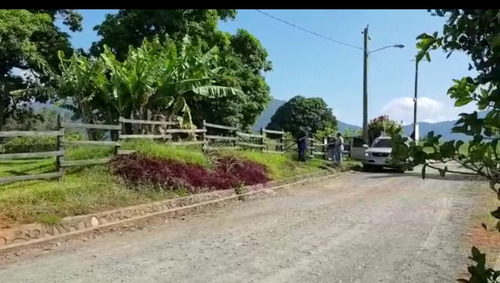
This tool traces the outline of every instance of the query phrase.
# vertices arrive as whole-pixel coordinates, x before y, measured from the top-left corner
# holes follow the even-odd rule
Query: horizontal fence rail
[[[94,124],[61,122],[58,115],[57,122],[57,130],[53,131],[0,131],[0,138],[51,136],[56,137],[55,150],[43,152],[9,153],[0,154],[0,160],[30,159],[39,158],[55,158],[57,172],[18,176],[0,177],[0,184],[19,181],[62,178],[67,167],[101,165],[106,164],[111,160],[112,156],[105,158],[78,160],[65,160],[66,154],[65,148],[72,147],[91,147],[98,146],[114,148],[113,155],[133,153],[137,150],[120,150],[123,141],[130,139],[145,139],[158,140],[169,146],[201,146],[203,151],[222,150],[258,150],[264,153],[275,154],[281,154],[285,153],[288,145],[285,139],[285,132],[261,128],[259,133],[243,132],[236,126],[220,125],[203,121],[202,128],[192,129],[180,128],[179,122],[129,119],[120,116],[117,124]],[[68,140],[64,138],[65,130],[79,128],[90,130],[102,130],[109,131],[112,140]],[[142,134],[137,133],[137,128],[126,128],[124,124],[132,124],[141,125]],[[179,138],[186,134],[190,135],[190,140],[172,140]],[[149,129],[143,125],[152,125]],[[130,132],[122,134],[125,129]],[[311,154],[317,154],[314,149]],[[155,129],[157,125],[162,129]]]

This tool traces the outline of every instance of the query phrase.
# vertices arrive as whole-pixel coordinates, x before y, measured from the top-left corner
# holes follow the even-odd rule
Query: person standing
[[[332,162],[334,162],[336,157],[335,158],[336,150],[336,138],[334,137],[328,137],[327,152],[328,153],[327,156]]]
[[[335,163],[340,164],[342,164],[342,157],[344,149],[344,140],[340,132],[339,134],[338,132],[337,137],[335,144],[336,153],[335,154]]]
[[[307,144],[308,134],[303,127],[300,127],[298,135],[296,140],[298,148],[298,161],[306,162],[305,154],[306,155]]]

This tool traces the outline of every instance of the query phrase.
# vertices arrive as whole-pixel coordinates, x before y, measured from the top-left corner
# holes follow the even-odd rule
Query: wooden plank
[[[132,154],[136,152],[136,150],[118,150],[117,154],[119,155],[123,155]]]
[[[175,133],[204,133],[208,130],[204,129],[167,129],[166,132],[170,134]]]
[[[319,152],[315,151],[314,150],[313,155],[323,155],[326,153],[322,152]]]
[[[61,131],[0,131],[0,137],[15,137],[28,136],[32,137],[43,136],[63,136],[65,132]]]
[[[275,151],[267,150],[263,150],[264,153],[280,154],[281,154],[285,153],[281,151]]]
[[[239,136],[243,137],[252,138],[264,138],[264,136],[263,135],[255,134],[248,134],[239,132],[235,133]]]
[[[263,148],[267,146],[260,144],[255,144],[243,142],[237,142],[238,145],[246,146],[250,147]]]
[[[112,141],[66,141],[62,140],[63,146],[120,146],[122,145],[118,142]]]
[[[231,131],[235,131],[238,129],[235,127],[233,127],[221,125],[208,123],[203,124],[207,127],[214,128],[222,129]]]
[[[207,139],[218,140],[226,140],[233,141],[237,140],[237,137],[218,136],[210,135],[205,135],[206,140]]]
[[[94,165],[105,164],[109,162],[110,160],[110,158],[104,158],[102,159],[98,159],[80,160],[62,161],[61,164],[62,167],[83,166],[87,166]]]
[[[135,134],[132,134],[128,135],[122,135],[121,134],[120,139],[139,139],[143,138],[148,139],[162,139],[160,138],[167,139],[171,139],[172,137],[170,134],[166,135],[145,135]]]
[[[24,181],[36,180],[45,179],[49,179],[58,178],[62,177],[63,173],[62,171],[58,172],[48,173],[34,175],[18,176],[1,177],[0,179],[0,183],[6,183]]]
[[[283,131],[278,131],[263,129],[263,132],[271,134],[276,134],[283,135],[286,133]]]
[[[113,130],[121,130],[121,125],[117,125],[99,124],[93,124],[73,123],[63,123],[65,122],[61,123],[61,127],[66,128],[77,128],[94,129]]]
[[[237,146],[235,147],[207,147],[207,150],[237,150],[241,149],[241,148]]]
[[[4,154],[0,154],[0,160],[13,159],[23,159],[51,157],[61,156],[64,155],[64,150],[59,150],[61,151],[54,151],[40,152],[22,153]]]
[[[155,121],[145,120],[141,120],[129,119],[121,118],[120,117],[119,122],[123,123],[140,124],[162,125],[179,125],[179,123],[178,122],[166,121]]]
[[[198,145],[202,145],[206,143],[203,141],[187,141],[185,142],[169,142],[165,143],[168,145],[177,146],[181,146]]]

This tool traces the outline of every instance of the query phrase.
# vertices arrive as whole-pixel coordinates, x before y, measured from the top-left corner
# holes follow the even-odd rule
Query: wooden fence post
[[[206,138],[207,132],[206,121],[205,118],[202,122],[202,129],[206,131],[202,133],[202,141],[204,142],[202,146],[202,151],[205,152],[207,151],[208,147],[208,139]]]
[[[327,160],[328,160],[329,151],[328,150],[328,138],[325,137],[323,140],[324,147],[323,145],[324,159]]]
[[[284,129],[281,130],[282,132],[281,136],[279,140],[281,144],[280,147],[281,152],[285,152],[286,151],[285,148],[285,138]]]
[[[121,130],[115,130],[116,134],[116,136],[114,140],[112,139],[113,141],[118,142],[120,141]],[[118,155],[118,151],[120,146],[119,145],[115,145],[117,146],[114,146],[113,153],[115,156]],[[123,124],[120,123],[120,119],[118,122],[119,127],[120,126],[123,127]],[[111,136],[113,136],[112,134]]]
[[[61,180],[62,178],[63,173],[64,175],[64,170],[61,166],[61,156],[59,155],[57,156],[56,157],[56,171],[62,173],[60,178],[58,179]],[[57,137],[56,135],[56,151],[60,151],[62,147],[61,144],[61,139],[64,138],[64,135],[62,136],[58,135]],[[57,130],[61,131],[64,133],[64,128],[61,127],[61,114],[58,114],[56,122],[56,126]],[[67,152],[63,149],[64,150],[64,154]]]
[[[260,134],[262,137],[260,139],[260,143],[261,145],[265,145],[264,138],[265,140],[264,136],[265,134],[262,126],[260,129]],[[263,152],[264,148],[265,147],[261,147],[261,152]]]
[[[232,137],[236,138],[233,142],[233,146],[236,148],[238,146],[238,142],[239,136],[237,135],[238,129],[238,127],[239,129],[238,124],[236,124],[235,127],[236,130],[232,131],[231,133]]]
[[[311,154],[311,158],[314,158],[314,138],[311,138],[310,141]]]

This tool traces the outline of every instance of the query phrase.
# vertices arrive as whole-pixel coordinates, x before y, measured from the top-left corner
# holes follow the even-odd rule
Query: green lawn
[[[167,199],[181,195],[186,195],[186,191],[180,191],[167,193],[145,188],[138,190],[129,189],[116,178],[110,174],[107,166],[94,166],[86,168],[72,168],[66,172],[62,180],[17,182],[8,184],[0,185],[0,228],[19,223],[30,223],[34,222],[51,223],[56,222],[65,216],[79,215]],[[269,169],[270,175],[273,180],[279,180],[302,174],[318,172],[327,168],[325,160],[314,159],[304,163],[296,162],[292,154],[277,154],[246,151],[226,151],[221,154],[236,155],[263,164]],[[136,150],[153,157],[162,157],[201,165],[207,168],[211,167],[210,157],[203,154],[199,148],[187,147],[174,147],[156,143],[135,141],[125,143],[122,149]],[[55,172],[55,159],[51,159],[38,159],[7,161],[0,162],[0,176],[11,176]],[[66,159],[71,160],[109,157],[112,153],[111,149],[101,148],[79,148],[68,148]]]

